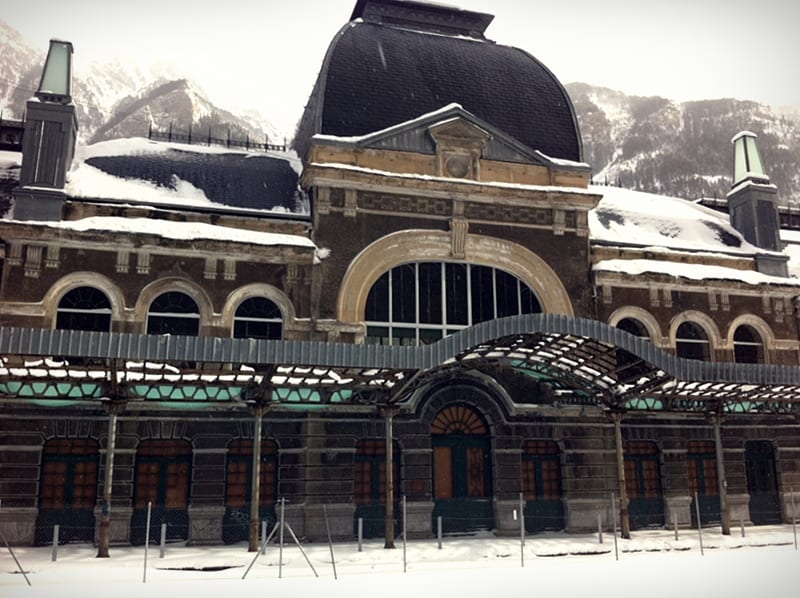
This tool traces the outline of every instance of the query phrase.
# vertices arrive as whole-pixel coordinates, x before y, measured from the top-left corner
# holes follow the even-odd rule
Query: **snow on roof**
[[[236,154],[248,156],[262,156],[266,155],[281,158],[290,163],[298,174],[302,173],[302,164],[294,151],[281,152],[277,151],[251,151],[214,145],[191,144],[159,141],[139,137],[108,140],[87,145],[83,144],[77,144],[73,165],[93,157],[104,156],[102,157],[161,153],[177,150],[201,154]]]
[[[749,243],[730,223],[727,215],[686,200],[615,187],[590,185],[588,190],[603,196],[596,208],[589,212],[590,237],[592,241],[616,245],[652,247],[665,249],[751,255],[765,252]]]
[[[343,163],[327,162],[314,162],[309,166],[334,170],[346,170],[395,178],[435,181],[487,187],[549,192],[557,192],[587,195],[595,195],[599,191],[585,188],[549,185],[537,185],[478,180],[412,173],[401,173],[352,165]]]
[[[166,238],[180,240],[192,240],[199,239],[219,241],[232,241],[267,246],[290,246],[315,248],[314,244],[309,238],[297,235],[253,231],[198,222],[185,222],[139,218],[111,217],[89,217],[72,221],[25,222],[29,224],[42,225],[50,227],[81,232],[89,231],[156,235]]]
[[[21,152],[10,151],[6,150],[0,150],[0,171],[17,169],[21,168],[22,156]]]
[[[648,273],[662,274],[694,280],[734,280],[754,285],[767,284],[800,286],[800,279],[771,276],[750,270],[743,270],[712,265],[698,264],[689,264],[677,262],[643,259],[612,259],[598,262],[591,268],[596,272],[618,272],[633,275]]]
[[[97,198],[134,203],[165,204],[189,207],[243,208],[264,212],[294,212],[292,205],[297,189],[296,182],[303,165],[293,152],[252,152],[216,146],[191,145],[156,141],[140,138],[110,140],[90,145],[79,145],[64,189],[68,196],[80,198]],[[231,181],[220,180],[229,177]]]
[[[76,164],[69,174],[65,190],[68,196],[77,197],[112,199],[138,203],[175,204],[179,203],[185,206],[199,206],[210,207],[215,205],[202,191],[191,184],[176,177],[172,180],[174,187],[164,187],[148,181],[137,179],[125,179],[106,173],[95,167],[81,162]]]

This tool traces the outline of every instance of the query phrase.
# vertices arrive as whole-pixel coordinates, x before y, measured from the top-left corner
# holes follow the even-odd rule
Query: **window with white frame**
[[[368,296],[365,312],[367,331],[366,342],[374,344],[415,345],[432,343],[450,334],[483,321],[507,316],[542,312],[541,303],[530,287],[514,275],[492,267],[458,263],[438,262],[414,262],[400,265],[385,273],[374,284]]]
[[[161,294],[154,299],[149,308],[147,318],[147,334],[166,334],[188,336],[197,336],[199,332],[200,313],[196,302],[189,296],[181,292],[172,291]]]
[[[84,286],[72,289],[63,296],[58,304],[56,318],[56,329],[63,330],[79,330],[109,332],[111,327],[112,312],[110,300],[103,292],[93,287]]]
[[[243,301],[238,307],[234,316],[233,338],[255,338],[280,340],[282,336],[283,321],[280,309],[273,301],[263,297],[252,297]]]

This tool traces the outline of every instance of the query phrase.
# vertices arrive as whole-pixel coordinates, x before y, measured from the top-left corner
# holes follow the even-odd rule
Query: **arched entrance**
[[[434,529],[436,529],[436,518],[442,516],[442,528],[445,533],[466,532],[485,529],[492,529],[494,525],[492,495],[491,442],[488,427],[482,416],[470,406],[463,404],[455,404],[443,408],[438,412],[431,425],[433,455]]]

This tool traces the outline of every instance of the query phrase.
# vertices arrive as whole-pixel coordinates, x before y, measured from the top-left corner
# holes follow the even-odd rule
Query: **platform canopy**
[[[487,321],[425,346],[386,346],[320,342],[166,336],[22,328],[0,329],[0,404],[31,408],[98,407],[108,403],[123,404],[126,410],[248,410],[255,406],[337,409],[350,405],[410,405],[414,393],[432,380],[473,371],[526,383],[539,390],[523,400],[523,405],[599,407],[610,411],[644,411],[657,413],[800,414],[800,368],[793,366],[707,362],[678,358],[643,339],[598,321],[547,314],[530,314]]]

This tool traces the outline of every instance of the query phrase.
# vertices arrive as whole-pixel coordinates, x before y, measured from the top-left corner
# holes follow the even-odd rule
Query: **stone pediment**
[[[457,151],[480,159],[538,165],[550,168],[564,167],[563,160],[555,161],[533,148],[527,146],[471,113],[458,104],[451,104],[441,109],[385,129],[356,137],[339,137],[320,135],[313,137],[316,144],[347,146],[362,149],[385,150],[427,154],[439,154],[443,151]],[[569,163],[571,169],[581,169],[581,163]]]

